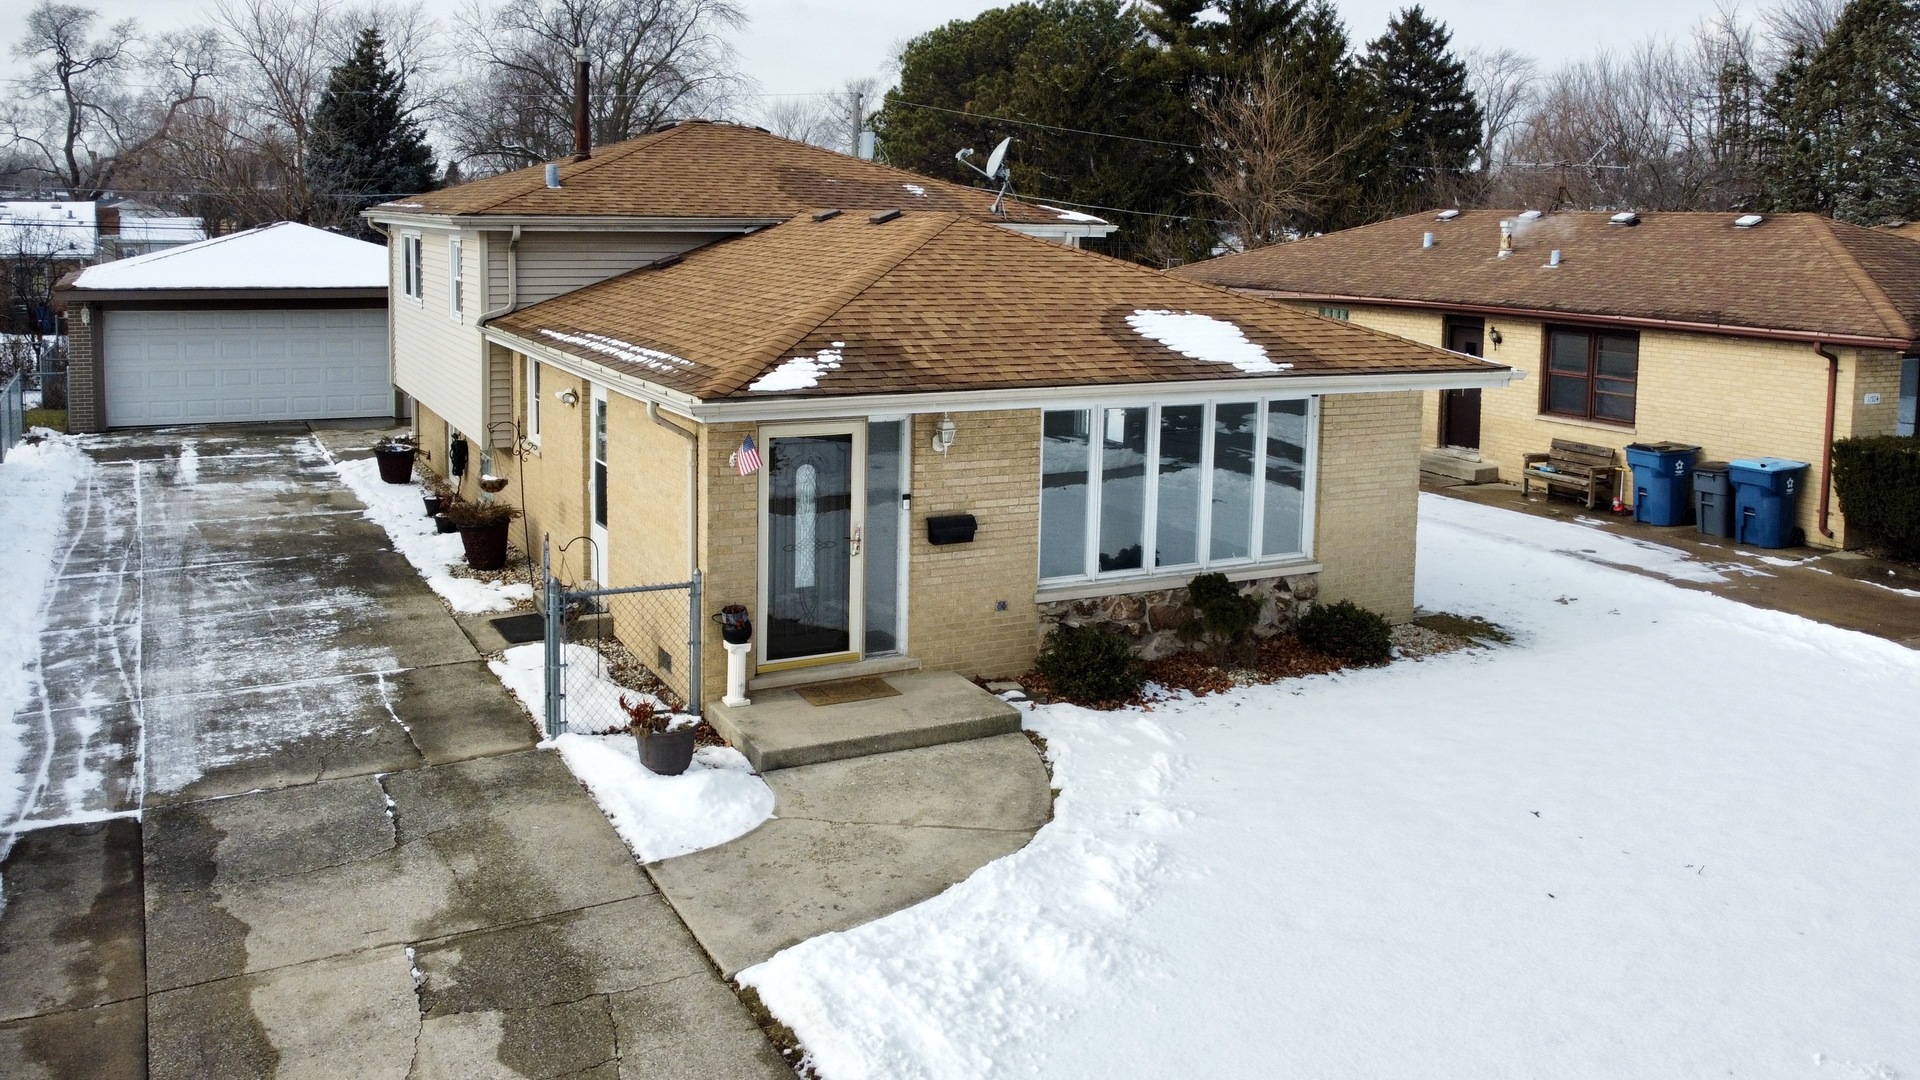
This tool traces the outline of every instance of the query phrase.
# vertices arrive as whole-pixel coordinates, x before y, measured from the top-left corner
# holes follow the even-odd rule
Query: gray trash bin
[[[1727,462],[1710,461],[1695,463],[1692,480],[1697,529],[1700,534],[1722,537],[1733,537],[1733,488]]]

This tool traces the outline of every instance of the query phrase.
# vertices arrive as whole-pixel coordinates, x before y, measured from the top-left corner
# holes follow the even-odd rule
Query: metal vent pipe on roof
[[[1562,261],[1562,253],[1561,249],[1551,249],[1550,254],[1549,261],[1547,265],[1550,268],[1556,268],[1560,266]]]
[[[1429,249],[1435,247],[1435,235],[1431,230],[1423,233],[1422,249]]]
[[[589,110],[589,63],[584,45],[577,45],[574,50],[575,69],[574,104],[574,160],[585,160],[591,157],[591,144]]]
[[[562,186],[560,178],[559,167],[558,163],[550,163],[545,166],[545,186],[550,189],[558,189]]]
[[[1504,218],[1500,223],[1500,239],[1497,253],[1498,257],[1503,258],[1509,257],[1513,252],[1513,221]]]

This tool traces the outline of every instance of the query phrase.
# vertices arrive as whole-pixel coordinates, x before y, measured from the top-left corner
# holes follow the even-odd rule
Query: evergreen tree
[[[1450,32],[1416,5],[1392,16],[1383,35],[1369,43],[1361,64],[1371,88],[1385,142],[1384,171],[1377,179],[1376,191],[1387,208],[1410,211],[1459,193],[1480,138],[1482,112],[1469,87],[1466,63],[1449,51]]]
[[[313,223],[342,228],[372,239],[372,235],[357,214],[367,206],[399,196],[431,189],[435,181],[435,161],[420,124],[411,117],[405,102],[405,82],[387,63],[382,37],[376,29],[363,29],[350,56],[333,70],[312,118],[310,147],[305,167],[311,189],[318,194]]]
[[[1768,158],[1762,173],[1765,202],[1777,209],[1815,211],[1865,225],[1920,217],[1920,0],[1851,0],[1819,48],[1796,50],[1762,100]]]

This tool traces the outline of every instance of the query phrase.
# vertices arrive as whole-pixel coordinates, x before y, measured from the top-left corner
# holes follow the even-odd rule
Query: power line
[[[894,102],[902,105],[974,119],[998,122],[1058,132],[1092,136],[1139,143],[1186,149],[1205,150],[1209,148],[1200,145],[1086,130],[1015,119],[1006,117],[947,108],[895,98]]]

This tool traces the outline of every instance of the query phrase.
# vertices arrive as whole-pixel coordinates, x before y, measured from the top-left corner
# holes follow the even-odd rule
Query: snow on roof
[[[575,334],[542,328],[539,333],[555,340],[583,348],[620,360],[663,372],[690,369],[693,365],[688,361],[670,353],[638,345],[605,335],[594,333]]]
[[[96,249],[96,209],[94,203],[87,201],[0,201],[0,255],[20,255],[69,259],[84,259],[92,257]]]
[[[191,243],[208,239],[202,220],[196,217],[156,215],[122,215],[119,234],[122,240],[146,243]]]
[[[386,288],[390,277],[385,247],[291,222],[282,222],[88,268],[75,277],[72,288],[100,290],[178,289]]]
[[[1293,365],[1273,362],[1263,347],[1247,338],[1238,325],[1206,315],[1192,312],[1177,313],[1167,310],[1136,310],[1125,320],[1141,335],[1164,345],[1177,353],[1206,362],[1229,364],[1248,374],[1272,373],[1288,369]]]
[[[1040,208],[1054,212],[1060,220],[1073,222],[1107,224],[1106,220],[1096,216],[1080,212],[1042,204],[1037,204]]]
[[[781,392],[808,389],[817,386],[821,375],[840,367],[844,357],[845,342],[835,340],[829,348],[818,350],[814,356],[798,356],[787,359],[755,380],[748,386],[748,390],[762,392]]]

